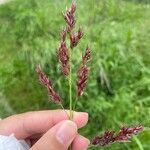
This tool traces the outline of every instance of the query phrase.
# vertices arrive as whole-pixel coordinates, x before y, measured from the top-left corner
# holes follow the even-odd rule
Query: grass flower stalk
[[[73,98],[73,74],[72,69],[73,71],[73,66],[72,62],[74,49],[79,43],[84,34],[82,28],[80,27],[77,32],[74,31],[76,26],[75,11],[76,13],[76,2],[77,1],[73,0],[70,8],[65,10],[67,11],[63,14],[66,24],[62,31],[60,35],[60,42],[59,47],[57,50],[57,56],[60,66],[62,73],[66,78],[67,76],[69,87],[68,91],[69,93],[69,110],[70,112],[68,116],[68,114],[65,110],[62,104],[62,100],[59,95],[55,90],[51,81],[46,75],[42,69],[40,65],[37,66],[36,71],[38,75],[39,79],[39,80],[43,86],[47,89],[48,94],[51,98],[51,101],[61,106],[61,107],[67,114],[69,119],[73,121],[73,112],[75,108],[77,102],[79,98],[83,95],[85,88],[86,87],[90,69],[88,65],[88,63],[91,57],[91,50],[89,46],[87,46],[83,55],[82,54],[81,62],[78,69],[77,70],[76,93],[76,98]],[[107,146],[117,142],[126,142],[130,141],[130,138],[135,135],[143,131],[144,127],[142,126],[136,126],[132,127],[122,127],[118,132],[112,131],[105,131],[103,135],[99,135],[93,138],[91,146]],[[67,41],[66,40],[69,35],[70,45],[67,45]],[[71,145],[69,149],[71,150]]]

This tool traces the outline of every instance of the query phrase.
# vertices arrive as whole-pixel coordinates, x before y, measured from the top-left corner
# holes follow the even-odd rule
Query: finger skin
[[[86,138],[80,135],[77,135],[74,140],[72,144],[72,150],[87,150],[90,143],[90,141]]]
[[[75,123],[71,121],[67,120],[68,121],[63,121],[59,123],[53,127],[42,136],[35,144],[32,148],[29,149],[31,150],[67,150],[70,145],[75,137],[76,137],[77,133],[77,127]]]
[[[20,139],[24,139],[32,135],[40,133],[44,133],[47,131],[59,122],[63,120],[68,120],[68,117],[66,113],[62,110],[49,110],[45,111],[41,111],[24,113],[25,114],[16,115],[9,117],[1,121],[0,122],[0,134],[5,135],[9,135],[13,133],[14,133],[17,138]],[[74,112],[74,121],[77,125],[78,128],[80,128],[86,125],[88,120],[88,114],[86,113],[78,112]]]

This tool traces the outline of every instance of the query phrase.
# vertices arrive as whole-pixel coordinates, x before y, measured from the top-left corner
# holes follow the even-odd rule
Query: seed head
[[[110,144],[114,142],[114,131],[106,131],[103,135],[99,136],[97,136],[93,139],[92,144],[93,145],[105,146]]]
[[[73,48],[77,46],[80,40],[83,36],[84,35],[83,32],[82,28],[79,28],[78,32],[74,34],[70,33],[70,47]]]
[[[66,45],[66,42],[65,41],[61,41],[60,46],[57,51],[57,56],[59,60],[61,67],[61,69],[64,75],[67,75],[65,76],[69,75],[70,68],[69,61],[69,53],[68,49]],[[63,36],[64,38],[64,35]]]
[[[143,132],[143,126],[137,126],[133,127],[122,127],[117,135],[116,134],[115,141],[121,142],[125,141],[129,141],[132,136],[137,134],[141,132],[142,130]]]
[[[43,85],[47,87],[47,85],[53,86],[52,85],[52,84],[50,80],[49,81],[49,77],[48,79],[47,77],[43,71],[42,70],[40,65],[38,65],[36,69],[37,75],[38,73],[39,80],[41,83]]]
[[[89,60],[90,60],[91,54],[91,50],[87,45],[86,51],[85,49],[85,53],[82,57],[82,61],[83,65],[86,65]]]
[[[65,42],[66,40],[67,33],[67,29],[65,28],[64,28],[61,33],[60,36],[61,34],[61,41]]]
[[[52,85],[52,83],[49,79],[45,74],[41,68],[41,67],[39,64],[36,69],[37,75],[38,73],[39,80],[43,86],[45,86],[47,88],[48,94],[51,98],[52,102],[56,103],[60,103],[61,102],[61,98],[60,97],[55,91]]]
[[[77,95],[78,97],[82,96],[84,90],[87,83],[88,76],[89,72],[89,68],[86,66],[82,66],[78,71],[77,76],[78,80],[77,78]]]
[[[118,133],[116,133],[113,131],[106,131],[104,134],[100,136],[96,136],[92,141],[92,145],[97,146],[97,145],[102,146],[107,146],[113,143],[118,142],[126,142],[130,141],[130,139],[132,136],[137,134],[143,131],[144,127],[142,126],[136,126],[134,127],[122,127]]]
[[[73,15],[75,13],[76,9],[76,0],[72,0],[72,4],[70,10],[69,10]]]
[[[68,31],[71,31],[74,27],[76,22],[75,19],[76,3],[76,2],[77,1],[73,0],[72,3],[71,7],[67,10],[66,11],[63,15],[64,15],[64,18],[66,22],[68,25]]]

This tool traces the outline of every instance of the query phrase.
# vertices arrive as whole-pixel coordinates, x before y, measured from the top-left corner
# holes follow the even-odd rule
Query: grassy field
[[[141,124],[147,127],[150,125],[150,40],[150,0],[77,0],[78,7],[77,14],[77,26],[84,26],[85,35],[80,44],[75,51],[73,57],[74,67],[73,71],[75,72],[76,67],[79,63],[82,52],[85,48],[85,44],[89,41],[92,48],[92,59],[90,63],[91,69],[90,77],[88,83],[85,94],[77,104],[77,110],[88,112],[90,116],[89,125],[80,131],[84,135],[90,138],[96,134],[101,133],[105,130],[110,129],[117,129],[122,125],[126,124],[130,125]],[[55,88],[57,89],[64,100],[64,104],[68,109],[68,86],[66,81],[61,74],[56,56],[56,51],[59,41],[59,30],[63,27],[64,23],[61,13],[66,7],[70,5],[70,0],[42,0],[16,0],[0,6],[0,113],[1,117],[5,117],[15,113],[19,113],[33,110],[54,109],[58,107],[49,102],[46,92],[39,83],[35,71],[35,65],[39,63],[43,66],[45,71],[55,83]],[[123,144],[115,144],[110,147],[96,149],[117,150],[149,150],[150,140],[150,132],[148,129],[141,134],[133,139],[131,143]],[[75,73],[74,75],[75,82]]]

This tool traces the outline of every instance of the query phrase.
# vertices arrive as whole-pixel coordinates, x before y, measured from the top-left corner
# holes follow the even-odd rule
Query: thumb
[[[70,145],[76,136],[77,134],[77,126],[74,122],[67,120],[65,121],[63,121],[54,126],[41,137],[30,150],[51,150],[49,149],[54,150],[67,150]]]

